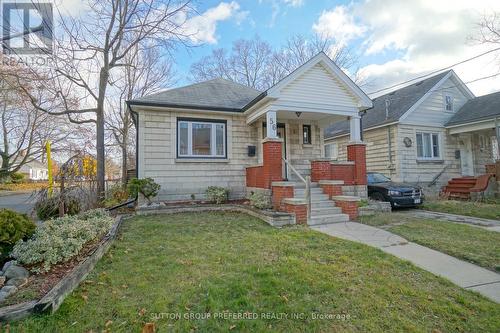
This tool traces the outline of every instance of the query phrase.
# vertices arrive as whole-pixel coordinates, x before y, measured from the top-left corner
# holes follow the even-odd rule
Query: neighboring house
[[[496,118],[500,116],[500,92],[476,98],[453,70],[449,70],[373,99],[374,108],[366,111],[362,118],[363,140],[367,145],[367,171],[381,172],[397,181],[427,185],[437,183],[436,191],[452,177],[471,176],[485,173],[485,166],[494,162],[498,157],[498,147],[495,132]],[[327,156],[333,159],[345,157],[348,140],[349,123],[343,122],[329,127],[325,134],[325,151]]]
[[[31,180],[35,181],[44,180],[48,180],[48,170],[47,166],[40,162],[36,160],[33,160],[25,164],[20,168],[19,172],[25,175],[25,178]]]
[[[249,189],[271,190],[273,181],[289,180],[298,182],[300,178],[293,170],[297,170],[301,177],[312,176],[314,182],[322,178],[311,171],[311,164],[324,162],[323,137],[324,129],[335,122],[350,119],[350,140],[356,144],[352,148],[353,154],[349,161],[339,166],[347,169],[345,184],[359,186],[359,193],[366,196],[366,180],[364,164],[364,147],[360,142],[360,119],[359,112],[372,107],[372,102],[357,85],[350,80],[324,53],[320,53],[274,86],[263,92],[224,79],[217,79],[165,91],[127,102],[137,127],[137,172],[139,178],[152,177],[161,187],[158,200],[182,200],[203,199],[208,185],[222,186],[229,189],[231,199],[244,198]],[[330,178],[330,172],[325,177]]]

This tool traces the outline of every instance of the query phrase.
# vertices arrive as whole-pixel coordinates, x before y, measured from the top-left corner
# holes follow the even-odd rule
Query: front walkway
[[[346,222],[310,227],[313,229],[332,236],[361,243],[378,248],[385,252],[409,261],[419,267],[449,280],[459,286],[463,288],[476,291],[496,302],[500,304],[500,275],[488,270],[445,254],[411,242],[399,236],[378,228],[354,222]]]

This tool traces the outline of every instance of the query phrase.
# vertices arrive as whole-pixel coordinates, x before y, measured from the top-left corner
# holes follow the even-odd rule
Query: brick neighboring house
[[[165,91],[127,102],[137,127],[137,177],[151,177],[162,186],[157,200],[167,201],[204,199],[207,186],[221,186],[230,189],[230,199],[242,199],[250,192],[261,192],[270,195],[275,209],[294,213],[299,224],[305,222],[306,207],[304,197],[303,179],[310,176],[313,183],[311,192],[313,201],[309,222],[313,224],[331,221],[343,221],[356,217],[358,197],[366,197],[365,145],[361,141],[359,112],[372,107],[372,100],[330,59],[323,53],[319,53],[270,89],[260,91],[223,79],[217,79]],[[332,124],[349,118],[349,153],[343,161],[332,162],[324,157],[324,129]]]
[[[453,71],[449,70],[396,90],[373,99],[374,107],[362,117],[363,140],[366,144],[366,158],[368,171],[381,172],[395,181],[422,185],[426,194],[436,195],[446,183],[464,177],[470,180],[458,180],[474,185],[479,177],[487,172],[486,168],[498,159],[498,126],[500,118],[500,92],[478,97],[474,96],[463,81]],[[325,154],[332,159],[343,159],[348,155],[349,125],[346,121],[329,126],[325,134]],[[470,197],[465,191],[463,197]]]

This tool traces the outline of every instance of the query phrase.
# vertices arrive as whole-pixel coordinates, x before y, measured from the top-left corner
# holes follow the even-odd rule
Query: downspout
[[[139,178],[139,122],[139,115],[137,112],[133,111],[130,105],[130,101],[126,101],[128,108],[128,109],[132,116],[132,120],[134,124],[136,131],[136,158],[135,156],[136,164],[136,178]],[[138,201],[138,194],[134,199],[134,201]]]

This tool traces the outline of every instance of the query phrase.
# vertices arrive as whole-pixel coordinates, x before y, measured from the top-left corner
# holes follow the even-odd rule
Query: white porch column
[[[350,117],[350,141],[353,142],[361,142],[361,124],[360,119],[362,118],[358,115],[356,115]]]
[[[268,111],[266,114],[266,123],[267,121],[266,127],[267,131],[266,136],[266,138],[270,138],[273,139],[278,138],[277,133],[277,124],[276,111]]]

